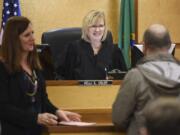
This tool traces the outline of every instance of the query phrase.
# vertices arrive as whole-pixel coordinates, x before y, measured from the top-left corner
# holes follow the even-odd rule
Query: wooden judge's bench
[[[65,126],[61,125],[57,126],[50,126],[44,129],[44,131],[43,135],[124,135],[124,133],[119,132],[114,126],[112,123],[111,116],[111,108],[112,104],[114,101],[122,81],[118,80],[112,81],[106,82],[108,81],[81,81],[83,82],[73,80],[71,81],[63,81],[59,80],[61,81],[46,81],[48,95],[50,100],[58,107],[65,110],[69,110],[75,112],[77,112],[82,115],[82,121],[85,122],[95,122],[96,124],[94,125],[81,127],[77,126]]]

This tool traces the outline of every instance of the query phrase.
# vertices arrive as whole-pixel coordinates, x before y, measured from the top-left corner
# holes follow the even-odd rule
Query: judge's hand
[[[38,124],[47,126],[50,125],[57,125],[58,123],[58,117],[56,115],[48,113],[41,113],[37,115],[39,116],[38,117],[37,120]]]
[[[81,121],[81,115],[77,114],[77,113],[66,111],[61,110],[57,110],[56,113],[56,114],[60,120],[61,121]]]

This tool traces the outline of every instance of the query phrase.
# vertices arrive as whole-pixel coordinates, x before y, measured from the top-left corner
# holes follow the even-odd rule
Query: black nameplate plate
[[[108,85],[112,85],[112,80],[79,80],[79,84],[85,86],[101,86]]]

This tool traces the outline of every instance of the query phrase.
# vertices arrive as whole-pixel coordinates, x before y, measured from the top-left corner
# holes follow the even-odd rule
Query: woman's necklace
[[[34,101],[35,103],[35,96],[37,92],[38,86],[37,76],[35,70],[32,71],[32,76],[31,76],[27,73],[25,72],[26,75],[29,81],[33,87],[32,86],[32,90],[28,90],[26,93],[26,95],[30,96],[33,103]]]

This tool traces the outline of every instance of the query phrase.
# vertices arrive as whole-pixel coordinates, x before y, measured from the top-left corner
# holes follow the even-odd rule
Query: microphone
[[[108,80],[109,79],[108,74],[106,66],[104,70],[105,70],[105,79]]]

